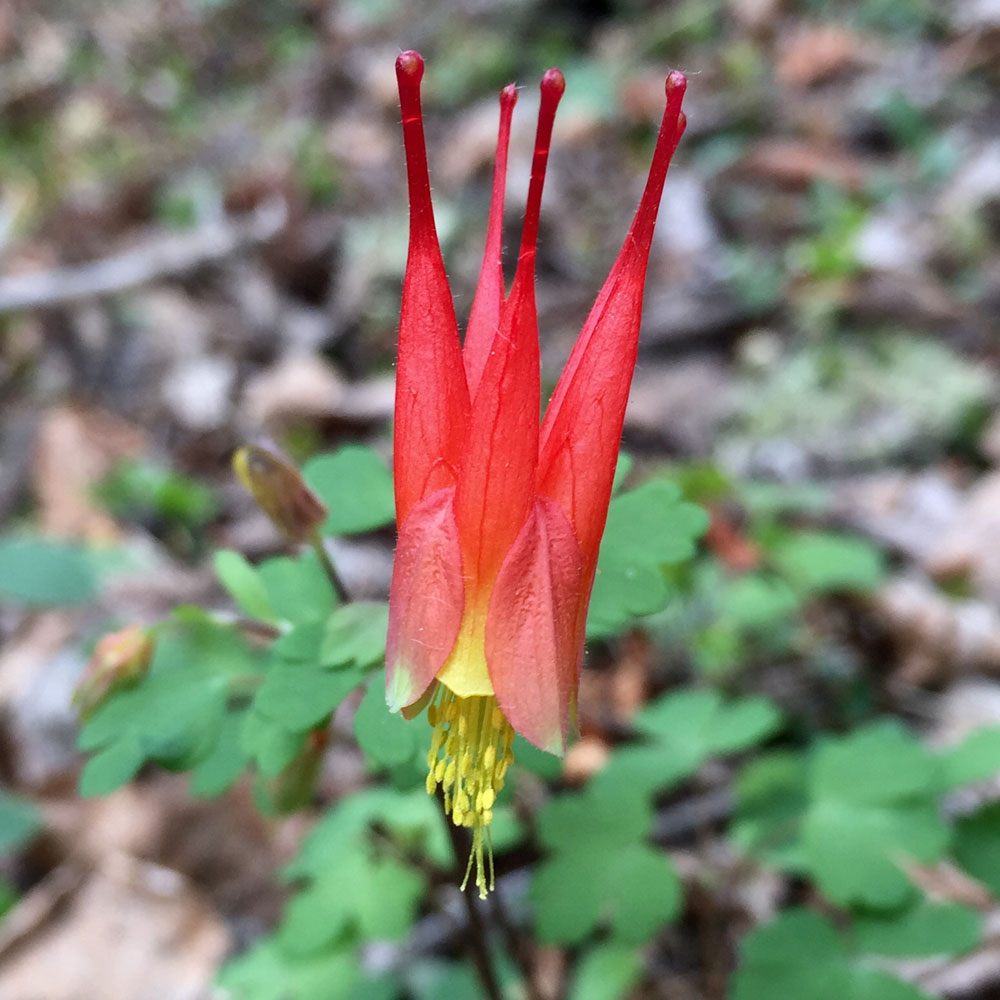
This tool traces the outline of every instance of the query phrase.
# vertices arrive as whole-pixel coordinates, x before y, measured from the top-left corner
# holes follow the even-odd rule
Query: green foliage
[[[231,693],[259,672],[260,655],[232,630],[206,621],[185,623],[178,622],[161,630],[148,674],[135,686],[115,693],[96,709],[80,733],[80,748],[93,754],[81,774],[80,791],[85,796],[106,794],[130,780],[147,760],[173,770],[194,769],[197,783],[199,765],[211,761],[217,781],[200,778],[210,786],[218,782],[218,760],[215,753],[223,732],[230,732],[226,719]]]
[[[900,863],[905,859],[928,863],[939,860],[948,845],[948,830],[939,813],[935,792],[936,761],[894,720],[861,728],[846,738],[821,743],[812,754],[809,781],[810,804],[803,819],[802,844],[806,864],[829,899],[842,904],[861,904],[876,907],[895,907],[908,901],[915,892]]]
[[[954,854],[957,861],[974,877],[996,894],[1000,894],[1000,851],[997,846],[1000,841],[1000,803],[991,803],[958,821],[955,837]]]
[[[616,1000],[628,994],[639,978],[642,968],[641,957],[634,948],[613,944],[605,944],[594,948],[585,954],[578,967],[570,994],[570,1000]]]
[[[637,715],[636,727],[645,739],[636,745],[617,752],[583,792],[563,795],[552,800],[538,815],[538,836],[551,855],[538,869],[533,884],[539,935],[545,940],[578,943],[601,923],[611,923],[613,939],[629,945],[642,943],[677,915],[681,902],[679,881],[667,856],[647,845],[652,815],[650,796],[692,776],[712,755],[733,753],[753,746],[774,733],[781,722],[778,713],[767,699],[751,698],[726,702],[713,691],[691,691],[665,696]]]
[[[260,809],[280,813],[310,805],[328,741],[331,715],[354,692],[353,733],[376,785],[344,797],[318,822],[282,875],[292,892],[276,931],[224,968],[219,984],[240,1000],[339,1000],[479,994],[468,965],[431,960],[368,977],[358,957],[371,940],[400,941],[409,935],[428,896],[426,873],[454,866],[439,806],[417,782],[430,735],[426,727],[387,713],[384,702],[385,603],[340,601],[314,549],[252,563],[236,552],[218,552],[213,566],[240,619],[186,607],[160,629],[150,669],[133,687],[112,693],[85,724],[79,743],[90,755],[81,779],[82,794],[104,794],[130,779],[147,763],[190,772],[194,795],[218,796],[249,771]],[[989,808],[958,821],[954,837],[938,806],[942,794],[993,775],[1000,748],[1000,730],[978,733],[956,748],[933,755],[897,723],[881,722],[809,746],[760,754],[738,773],[732,839],[744,851],[811,882],[845,914],[839,930],[815,913],[793,910],[747,936],[732,1000],[785,995],[815,1000],[920,1000],[922,994],[879,969],[878,959],[960,953],[978,944],[980,916],[960,906],[926,903],[906,875],[906,861],[940,861],[953,841],[956,858],[991,887],[1000,882],[990,840],[1000,820]],[[498,853],[522,844],[531,829],[545,856],[532,870],[530,895],[538,940],[582,947],[569,987],[570,1000],[612,1000],[632,990],[644,972],[640,948],[680,915],[684,891],[668,854],[651,842],[656,800],[696,776],[710,759],[746,753],[786,731],[786,720],[767,697],[726,697],[709,687],[672,691],[644,707],[634,718],[635,735],[581,791],[558,793],[535,813],[533,828],[514,813],[513,788],[521,811],[534,783],[559,780],[561,762],[517,740],[517,768],[497,804],[491,834]],[[693,638],[703,662],[739,662],[752,649],[791,649],[802,624],[803,608],[829,594],[864,591],[880,583],[886,570],[876,548],[850,536],[783,524],[788,511],[815,513],[815,501],[746,490],[747,542],[760,557],[750,571],[732,573],[710,552],[687,570],[708,520],[672,483],[655,479],[612,500],[588,626],[591,636],[612,636],[683,592],[685,613],[698,606],[705,622]],[[312,460],[304,475],[331,510],[324,530],[343,534],[373,530],[392,521],[390,472],[370,449],[351,447]],[[703,475],[690,481],[710,485],[716,502],[732,494],[729,483]],[[628,459],[621,462],[615,487],[628,476]]]
[[[937,806],[943,764],[894,720],[870,724],[843,738],[822,740],[801,759],[787,753],[763,758],[751,764],[738,783],[738,816],[733,831],[735,841],[786,868],[810,875],[829,899],[842,905],[889,909],[911,904],[917,892],[904,872],[906,860],[930,863],[940,859],[948,847],[950,834]]]
[[[336,609],[325,621],[308,621],[296,625],[272,645],[269,657],[269,668],[255,694],[241,734],[240,746],[266,777],[278,778],[305,753],[310,731],[325,726],[326,720],[345,698],[364,681],[367,672],[384,658],[386,608],[383,603],[357,602]],[[290,777],[302,780],[294,772]]]
[[[16,851],[30,842],[39,832],[42,824],[39,812],[31,801],[0,790],[0,856]],[[4,909],[0,901],[0,912]]]
[[[911,908],[890,916],[860,915],[852,924],[852,935],[855,948],[864,953],[888,956],[896,958],[925,957],[958,954],[972,950],[979,942],[982,932],[982,915],[962,905],[920,902]]]
[[[86,604],[97,597],[97,576],[89,555],[76,545],[56,541],[8,536],[0,539],[0,597],[30,606]]]
[[[719,543],[719,554],[707,553],[679,575],[680,595],[661,621],[668,637],[690,656],[699,672],[718,677],[809,649],[819,663],[824,643],[811,633],[803,612],[812,603],[830,594],[865,593],[880,584],[886,575],[885,561],[878,548],[866,540],[841,533],[786,526],[784,516],[790,514],[813,516],[829,504],[825,492],[808,484],[796,490],[778,491],[766,484],[738,483],[708,484],[716,503],[725,498],[742,503],[748,520],[731,542]],[[732,568],[725,563],[728,544],[740,559],[747,559],[747,568]],[[695,486],[708,480],[704,470],[696,470]]]
[[[944,751],[940,756],[940,780],[943,790],[950,790],[969,784],[993,778],[1000,769],[1000,726],[992,726],[979,729],[972,733],[961,743]]]
[[[275,938],[265,938],[246,953],[228,964],[221,974],[219,985],[240,1000],[347,1000],[361,980],[357,957],[353,948],[331,949],[310,957],[292,958],[284,954]]]
[[[413,924],[425,888],[422,876],[400,859],[416,850],[440,862],[448,857],[447,839],[438,805],[421,789],[405,793],[379,788],[355,794],[331,809],[309,834],[297,858],[282,872],[285,880],[298,886],[277,932],[226,966],[219,983],[243,1000],[336,1000],[353,996],[396,995],[393,979],[383,979],[376,994],[360,972],[357,951],[361,943],[369,939],[398,940],[405,936]]]
[[[617,752],[591,783],[592,790],[610,790],[618,786],[632,787],[647,794],[665,791],[695,774],[705,762],[713,756],[738,752],[756,745],[775,733],[781,722],[779,714],[771,702],[763,698],[747,698],[726,702],[714,690],[689,690],[666,695],[643,709],[635,718],[635,725],[642,737],[641,741]]]
[[[989,403],[991,380],[982,367],[958,357],[935,340],[888,332],[876,336],[813,339],[780,358],[747,372],[736,392],[737,416],[722,446],[740,453],[765,447],[772,441],[796,448],[807,460],[843,468],[938,452],[961,436],[971,418]]]
[[[13,908],[17,901],[18,896],[15,887],[4,879],[0,877],[0,921]]]
[[[679,879],[666,855],[644,844],[653,818],[649,804],[639,790],[625,786],[560,796],[548,804],[538,816],[539,840],[552,854],[534,873],[532,888],[538,937],[544,942],[580,942],[603,921],[611,924],[613,938],[627,944],[641,944],[677,915],[682,899]]]
[[[97,495],[111,513],[119,517],[144,520],[154,519],[188,528],[201,528],[216,515],[217,505],[213,492],[200,483],[165,466],[147,461],[127,460],[116,465],[97,487]]]
[[[788,535],[773,550],[772,557],[776,566],[796,590],[803,593],[871,590],[885,577],[884,563],[878,550],[861,539],[829,532],[806,531]]]
[[[593,637],[615,634],[636,617],[662,610],[671,595],[663,568],[691,559],[697,538],[707,529],[707,517],[702,509],[682,500],[679,488],[665,480],[654,480],[612,499],[598,563],[598,568],[588,616],[588,634]]]
[[[794,909],[782,913],[772,922],[751,932],[742,942],[740,963],[734,975],[730,1000],[771,1000],[775,997],[794,997],[798,1000],[931,1000],[926,994],[886,973],[867,966],[858,956],[851,954],[835,928],[819,914],[803,909]]]
[[[358,707],[354,717],[354,733],[360,747],[371,765],[383,768],[391,768],[405,763],[423,755],[426,751],[430,733],[422,727],[406,720],[400,714],[387,712],[385,700],[385,680],[384,671],[377,671],[372,677],[365,695]]]
[[[379,456],[369,448],[357,445],[345,445],[334,453],[321,455],[311,460],[303,469],[303,477],[328,507],[329,515],[322,531],[329,535],[349,535],[373,530],[393,523],[395,509],[391,474]]]

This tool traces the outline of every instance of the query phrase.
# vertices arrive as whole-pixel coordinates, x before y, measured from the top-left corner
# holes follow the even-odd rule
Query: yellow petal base
[[[455,825],[471,829],[473,842],[462,888],[466,888],[474,861],[476,873],[475,883],[483,900],[494,887],[493,855],[489,832],[496,796],[502,788],[507,770],[513,759],[514,732],[493,696],[459,697],[440,682],[428,710],[428,720],[434,729],[428,758],[427,792],[433,795],[440,784],[446,810]]]

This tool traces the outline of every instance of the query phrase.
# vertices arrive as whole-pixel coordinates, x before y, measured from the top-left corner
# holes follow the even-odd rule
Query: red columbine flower
[[[566,83],[557,69],[543,75],[533,163],[517,270],[509,293],[505,294],[501,261],[503,207],[510,124],[517,93],[511,84],[500,93],[500,124],[490,215],[482,271],[462,346],[434,222],[420,104],[421,56],[410,50],[396,59],[410,202],[409,252],[402,294],[396,389],[394,473],[399,534],[391,589],[387,657],[387,698],[390,709],[414,716],[426,703],[433,734],[428,760],[428,792],[441,788],[454,824],[472,827],[479,893],[488,889],[483,859],[493,805],[510,762],[515,731],[547,752],[562,753],[574,707],[583,650],[585,622],[609,501],[637,347],[646,268],[658,206],[669,162],[686,123],[680,106],[687,81],[676,71],[666,78],[666,106],[645,191],[621,252],[581,332],[539,427],[540,375],[534,272],[541,196],[554,115]]]

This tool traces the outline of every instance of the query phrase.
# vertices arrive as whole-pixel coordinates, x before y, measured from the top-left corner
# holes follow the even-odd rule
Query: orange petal
[[[607,514],[628,396],[636,359],[646,271],[656,217],[670,160],[684,129],[685,120],[680,108],[686,84],[683,75],[675,71],[666,80],[666,106],[644,194],[620,253],[570,355],[545,414],[541,432],[537,491],[558,501],[571,521],[582,550],[588,574],[593,572]]]
[[[580,550],[567,518],[555,501],[539,496],[503,564],[492,595],[486,627],[486,655],[491,679],[501,709],[516,731],[540,748],[553,753],[563,753],[569,724],[570,707],[577,685],[580,657],[577,627],[582,562]]]
[[[539,348],[534,285],[535,258],[540,208],[554,118],[565,84],[559,70],[549,70],[543,78],[532,169],[519,262],[509,297],[502,306],[499,326],[491,344],[473,400],[458,482],[456,513],[465,561],[465,573],[478,593],[488,593],[503,560],[522,527],[533,499],[538,448],[540,396]]]
[[[488,229],[480,276],[471,310],[463,347],[463,352],[470,397],[474,397],[500,323],[500,313],[504,298],[504,280],[502,264],[502,245],[504,206],[508,152],[513,111],[517,98],[517,88],[512,84],[504,88],[500,95],[500,119]]]
[[[391,586],[386,657],[387,669],[387,700],[390,710],[397,711],[417,701],[433,682],[454,646],[463,615],[464,593],[460,548],[454,514],[454,487],[438,490],[415,506],[399,531]]]
[[[396,378],[394,441],[394,472],[397,518],[402,523],[415,505],[434,490],[454,484],[468,417],[469,398],[454,309],[434,220],[420,102],[420,83],[423,73],[423,60],[412,50],[399,55],[396,66],[402,116],[410,208],[409,249],[403,285]]]

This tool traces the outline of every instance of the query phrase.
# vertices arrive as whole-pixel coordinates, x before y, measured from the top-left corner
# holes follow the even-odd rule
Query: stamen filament
[[[472,846],[462,885],[464,891],[475,865],[475,883],[483,900],[496,884],[490,830],[496,798],[503,786],[506,770],[513,758],[512,748],[514,732],[493,696],[458,697],[440,682],[428,710],[428,721],[434,728],[428,760],[427,792],[432,795],[441,785],[446,812],[454,824],[472,830]]]

